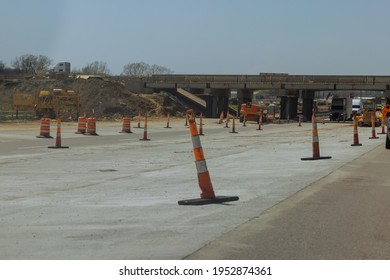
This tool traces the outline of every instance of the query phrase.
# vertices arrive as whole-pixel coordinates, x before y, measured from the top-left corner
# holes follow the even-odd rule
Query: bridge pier
[[[280,119],[294,119],[297,117],[298,107],[298,98],[299,92],[294,90],[290,90],[287,96],[281,96],[280,109]]]
[[[237,92],[238,107],[237,114],[240,115],[240,113],[241,105],[244,103],[252,102],[253,96],[253,90],[245,89],[238,89]]]
[[[211,118],[215,118],[219,117],[220,113],[223,112],[225,116],[229,108],[230,89],[211,89],[208,94],[207,94],[202,97],[206,102],[206,117]]]
[[[302,93],[302,110],[303,120],[304,122],[309,121],[311,121],[312,115],[313,106],[314,102],[315,91],[313,90],[303,90]]]

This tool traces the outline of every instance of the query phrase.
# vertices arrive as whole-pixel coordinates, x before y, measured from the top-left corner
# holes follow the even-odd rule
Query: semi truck
[[[343,98],[334,97],[332,100],[330,111],[330,116],[329,114],[330,121],[344,121],[352,119],[352,99],[350,98]]]

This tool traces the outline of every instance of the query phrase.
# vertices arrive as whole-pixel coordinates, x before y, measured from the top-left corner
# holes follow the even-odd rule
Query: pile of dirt
[[[136,116],[139,112],[143,115],[147,114],[150,116],[166,116],[169,111],[174,116],[183,116],[187,107],[185,104],[172,95],[166,92],[149,94],[137,94],[129,91],[123,83],[96,78],[82,79],[71,78],[67,79],[38,79],[6,81],[0,81],[0,111],[13,111],[13,101],[12,97],[15,92],[31,93],[33,94],[43,90],[61,89],[74,90],[81,98],[81,113],[85,112],[88,116],[92,116],[101,119],[108,119],[119,118],[123,116]]]

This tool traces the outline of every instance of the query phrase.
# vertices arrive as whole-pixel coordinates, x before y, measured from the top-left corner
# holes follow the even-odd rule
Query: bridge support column
[[[302,110],[303,120],[304,122],[309,121],[311,121],[312,115],[313,105],[314,101],[315,91],[311,91],[306,90],[302,91]]]
[[[289,91],[287,96],[281,96],[280,109],[280,119],[294,119],[297,117],[298,107],[298,95],[299,95],[297,91]]]
[[[223,111],[225,116],[229,108],[229,104],[230,90],[226,89],[211,89],[208,95],[204,96],[204,98],[206,101],[206,117],[213,118],[219,117],[220,113]]]
[[[240,89],[238,90],[237,91],[238,109],[238,115],[240,114],[241,104],[245,103],[252,102],[253,96],[253,90],[244,89]]]

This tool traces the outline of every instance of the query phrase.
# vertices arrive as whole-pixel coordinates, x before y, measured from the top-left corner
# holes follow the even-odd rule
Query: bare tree
[[[171,74],[174,72],[166,67],[154,64],[151,66],[148,64],[144,62],[138,62],[136,63],[129,63],[123,67],[123,70],[122,75],[129,76],[135,76],[137,77],[148,76],[156,74]]]
[[[38,55],[38,56],[30,54],[25,54],[14,59],[11,64],[13,68],[19,71],[24,73],[28,73],[33,75],[40,74],[49,70],[50,65],[52,64],[52,60],[46,56],[42,55]]]
[[[87,74],[110,75],[110,71],[107,66],[107,63],[105,62],[100,61],[96,61],[91,63],[90,63],[81,69],[81,72]]]
[[[151,64],[149,71],[150,75],[163,74],[172,74],[173,72],[172,70],[166,67],[154,64],[152,66]]]
[[[143,62],[139,62],[135,63],[130,63],[124,66],[122,74],[128,76],[138,76],[136,77],[144,76],[148,76],[149,65],[147,63]]]

